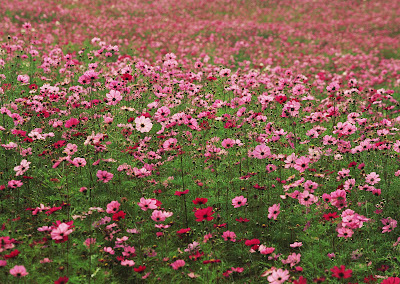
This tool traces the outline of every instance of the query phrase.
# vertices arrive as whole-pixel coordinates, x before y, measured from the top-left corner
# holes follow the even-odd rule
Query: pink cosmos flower
[[[267,247],[264,245],[260,245],[258,249],[260,253],[261,254],[265,255],[273,253],[275,250],[275,248],[273,247]]]
[[[302,242],[295,242],[291,244],[290,243],[290,247],[294,248],[301,247],[303,245]]]
[[[60,223],[57,228],[53,229],[51,233],[51,236],[53,240],[62,240],[71,233],[74,231],[71,228],[70,230],[70,225],[69,225],[65,223]]]
[[[285,264],[290,264],[290,267],[292,267],[299,263],[300,262],[301,254],[292,253],[291,256],[290,254],[286,260],[282,260],[282,263]]]
[[[107,206],[106,212],[109,214],[113,214],[117,212],[119,210],[120,204],[118,201],[111,201]]]
[[[156,209],[157,207],[157,200],[153,199],[146,199],[142,197],[140,200],[140,202],[138,204],[140,208],[144,211],[147,211],[149,209]]]
[[[9,270],[10,274],[14,276],[19,278],[28,275],[28,272],[27,272],[25,267],[21,265],[16,265],[11,269]]]
[[[224,148],[228,149],[234,146],[235,144],[235,140],[228,138],[226,139],[224,139],[221,143],[221,144]]]
[[[65,123],[65,127],[68,128],[72,128],[76,127],[79,123],[79,120],[75,118],[72,118],[68,120]]]
[[[105,183],[109,182],[113,177],[113,174],[106,171],[104,171],[98,170],[97,174],[95,175],[98,177],[98,181],[101,181]]]
[[[223,237],[225,241],[229,241],[236,242],[236,234],[234,232],[230,231],[226,231],[222,234],[222,238]]]
[[[31,163],[24,159],[25,160],[22,160],[19,166],[14,167],[14,171],[16,171],[16,176],[19,176],[24,174],[29,168],[29,166]]]
[[[72,160],[72,164],[77,167],[84,167],[86,164],[86,160],[83,158],[77,157]]]
[[[17,77],[17,81],[21,82],[23,84],[28,84],[30,79],[31,78],[27,75],[18,75]]]
[[[288,270],[277,269],[272,271],[271,275],[268,276],[267,280],[272,284],[279,284],[283,283],[287,280],[289,279],[290,275]]]
[[[307,190],[303,191],[305,192],[299,194],[298,197],[299,203],[308,207],[312,204],[316,202],[317,202],[318,198],[316,197]]]
[[[301,173],[305,171],[307,169],[310,162],[310,159],[306,157],[302,156],[303,157],[298,158],[295,162],[294,168],[300,172]]]
[[[106,94],[107,101],[107,105],[115,105],[119,103],[122,99],[121,93],[119,91],[111,90],[110,93]]]
[[[259,145],[257,145],[252,153],[253,154],[255,158],[260,159],[264,159],[270,156],[271,156],[271,152],[269,147],[263,144]]]
[[[12,180],[8,182],[8,187],[11,188],[16,189],[14,188],[20,187],[24,184],[20,181],[18,180]]]
[[[372,172],[366,176],[366,182],[371,185],[375,185],[376,184],[381,180],[379,176],[376,172]]]
[[[268,217],[270,219],[278,220],[277,219],[277,218],[280,213],[280,204],[274,204],[273,206],[269,207],[268,212],[269,212]]]
[[[347,206],[346,197],[346,191],[344,190],[336,190],[336,191],[331,193],[330,196],[330,200],[331,204],[339,209],[341,209]]]
[[[142,133],[149,132],[152,128],[153,124],[152,124],[150,119],[145,117],[146,116],[142,116],[135,118],[136,128],[136,129]]]
[[[351,237],[353,235],[354,231],[348,228],[346,228],[342,227],[344,228],[340,228],[336,231],[338,231],[338,237],[342,237],[346,238],[346,239]]]
[[[152,214],[151,219],[156,222],[161,222],[166,221],[164,220],[168,217],[163,213],[165,212],[158,210],[154,210]]]
[[[246,205],[247,201],[247,198],[244,198],[244,196],[239,196],[232,199],[232,206],[233,204],[234,208],[238,208]]]
[[[185,265],[185,261],[183,260],[177,260],[171,264],[172,268],[175,270],[177,270]]]
[[[78,148],[76,144],[68,143],[63,152],[64,153],[68,155],[68,156],[72,156],[73,154],[77,152]]]

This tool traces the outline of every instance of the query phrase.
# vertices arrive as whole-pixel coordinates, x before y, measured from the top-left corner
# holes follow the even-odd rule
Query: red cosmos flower
[[[9,254],[3,256],[5,260],[6,259],[9,259],[17,257],[20,253],[17,249],[15,250],[14,250]]]
[[[205,204],[209,201],[208,200],[207,198],[197,198],[194,200],[192,200],[193,203],[197,205],[198,204],[203,205],[201,204]]]
[[[217,78],[213,76],[211,76],[207,78],[210,82],[211,81],[217,80]]]
[[[113,215],[112,219],[115,221],[119,221],[120,219],[124,219],[126,214],[127,213],[122,212],[124,211],[120,211],[114,214]]]
[[[38,88],[39,87],[35,84],[30,84],[29,87],[30,90],[34,90],[33,89],[37,90]]]
[[[294,280],[293,283],[296,284],[307,284],[307,279],[302,276],[299,276],[301,277],[297,280]]]
[[[190,191],[188,189],[184,191],[176,191],[174,195],[179,196],[181,196],[186,194]]]
[[[201,254],[199,251],[197,251],[193,254],[189,255],[189,259],[196,261],[200,258],[204,256],[204,255],[203,251]]]
[[[60,277],[58,280],[54,281],[54,284],[66,284],[69,280],[69,278],[65,276],[64,277]]]
[[[328,221],[334,219],[339,218],[339,215],[338,217],[337,212],[333,212],[333,213],[324,214],[323,217],[324,219]]]
[[[184,234],[192,230],[190,229],[192,228],[184,228],[186,229],[181,229],[177,231],[177,234]]]
[[[219,263],[222,261],[218,259],[209,259],[211,260],[207,260],[203,261],[203,264],[215,263]]]
[[[245,218],[244,219],[242,217],[235,219],[235,220],[241,223],[245,223],[251,221],[249,219]]]
[[[125,81],[129,81],[133,79],[133,76],[127,73],[126,73],[122,75],[121,78],[121,79]]]
[[[203,209],[198,209],[195,213],[196,221],[199,222],[203,221],[204,220],[210,221],[214,219],[215,218],[210,215],[212,215],[216,212],[212,212],[213,208],[212,207],[208,207]]]
[[[250,240],[246,240],[245,243],[246,246],[251,246],[258,245],[260,244],[260,240],[258,239],[252,239]]]
[[[400,284],[400,278],[398,277],[390,277],[386,279],[381,282],[381,284]]]
[[[342,279],[350,278],[352,275],[352,271],[351,269],[347,270],[344,269],[346,269],[344,265],[340,265],[342,266],[339,268],[336,266],[330,270],[332,273],[332,277],[334,277],[340,279],[344,278]]]
[[[280,95],[275,97],[275,101],[276,101],[280,104],[282,104],[286,102],[287,101],[287,97],[284,95]]]
[[[146,268],[146,266],[142,265],[141,264],[138,268],[134,268],[134,271],[140,273],[142,273]]]

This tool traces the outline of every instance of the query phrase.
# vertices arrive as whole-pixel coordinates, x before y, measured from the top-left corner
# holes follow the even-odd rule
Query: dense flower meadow
[[[400,199],[400,2],[393,0],[361,1],[291,0],[271,1],[257,0],[91,1],[91,0],[0,1],[0,283],[302,283],[400,283]]]

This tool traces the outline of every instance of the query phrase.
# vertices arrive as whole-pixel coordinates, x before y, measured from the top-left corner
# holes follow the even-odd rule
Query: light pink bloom
[[[74,231],[72,229],[68,229],[71,227],[69,225],[65,223],[61,223],[57,228],[52,230],[51,235],[52,239],[55,240],[61,240],[66,236],[67,236]]]
[[[375,185],[376,184],[381,180],[379,176],[376,172],[372,172],[366,176],[366,182],[371,185]]]
[[[288,270],[285,270],[280,269],[272,271],[271,275],[268,276],[267,280],[272,284],[279,284],[283,283],[287,280],[289,279],[290,275]]]
[[[122,99],[121,93],[119,91],[111,90],[110,93],[106,94],[107,101],[107,105],[115,105],[119,103]]]
[[[24,159],[25,160],[22,160],[19,166],[14,167],[14,171],[16,171],[16,176],[19,176],[24,174],[29,168],[29,166],[31,163]]]
[[[149,132],[152,128],[153,124],[152,124],[150,119],[143,116],[142,116],[135,118],[136,129],[142,133]]]
[[[158,202],[154,199],[146,199],[142,197],[140,200],[139,204],[138,202],[139,207],[144,211],[147,211],[149,209],[156,209],[157,207],[156,203]]]
[[[152,214],[151,219],[156,222],[161,222],[165,221],[166,217],[167,217],[164,213],[163,211],[158,210],[154,210]]]

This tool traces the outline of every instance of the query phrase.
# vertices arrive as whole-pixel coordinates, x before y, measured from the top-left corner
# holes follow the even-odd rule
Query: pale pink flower
[[[86,160],[83,158],[77,157],[72,160],[72,164],[77,167],[84,167],[86,164]]]
[[[111,90],[110,93],[106,94],[107,101],[107,105],[115,105],[119,103],[122,99],[121,93],[120,92],[115,90]]]
[[[158,202],[154,199],[146,199],[142,197],[140,200],[139,204],[138,202],[139,207],[144,211],[147,211],[149,209],[156,209],[157,207],[156,203]]]
[[[372,172],[366,176],[366,182],[371,185],[375,185],[376,184],[381,180],[379,176],[376,172]]]
[[[135,118],[136,128],[136,129],[142,133],[149,132],[152,128],[153,124],[152,124],[150,119],[143,116],[142,116]]]
[[[161,222],[166,221],[164,220],[168,217],[163,213],[165,212],[158,210],[154,210],[152,214],[151,219],[156,222]]]
[[[272,284],[279,284],[283,283],[287,280],[289,279],[290,275],[288,270],[279,269],[271,271],[273,272],[268,276],[267,280]]]
[[[28,160],[23,159],[20,164],[19,166],[14,167],[14,171],[16,171],[16,176],[18,176],[22,175],[29,169],[29,165],[32,163],[27,161]]]
[[[61,223],[58,227],[52,230],[51,235],[52,239],[55,240],[61,240],[68,235],[74,231],[71,228],[70,230],[70,225],[69,225],[65,223]]]

